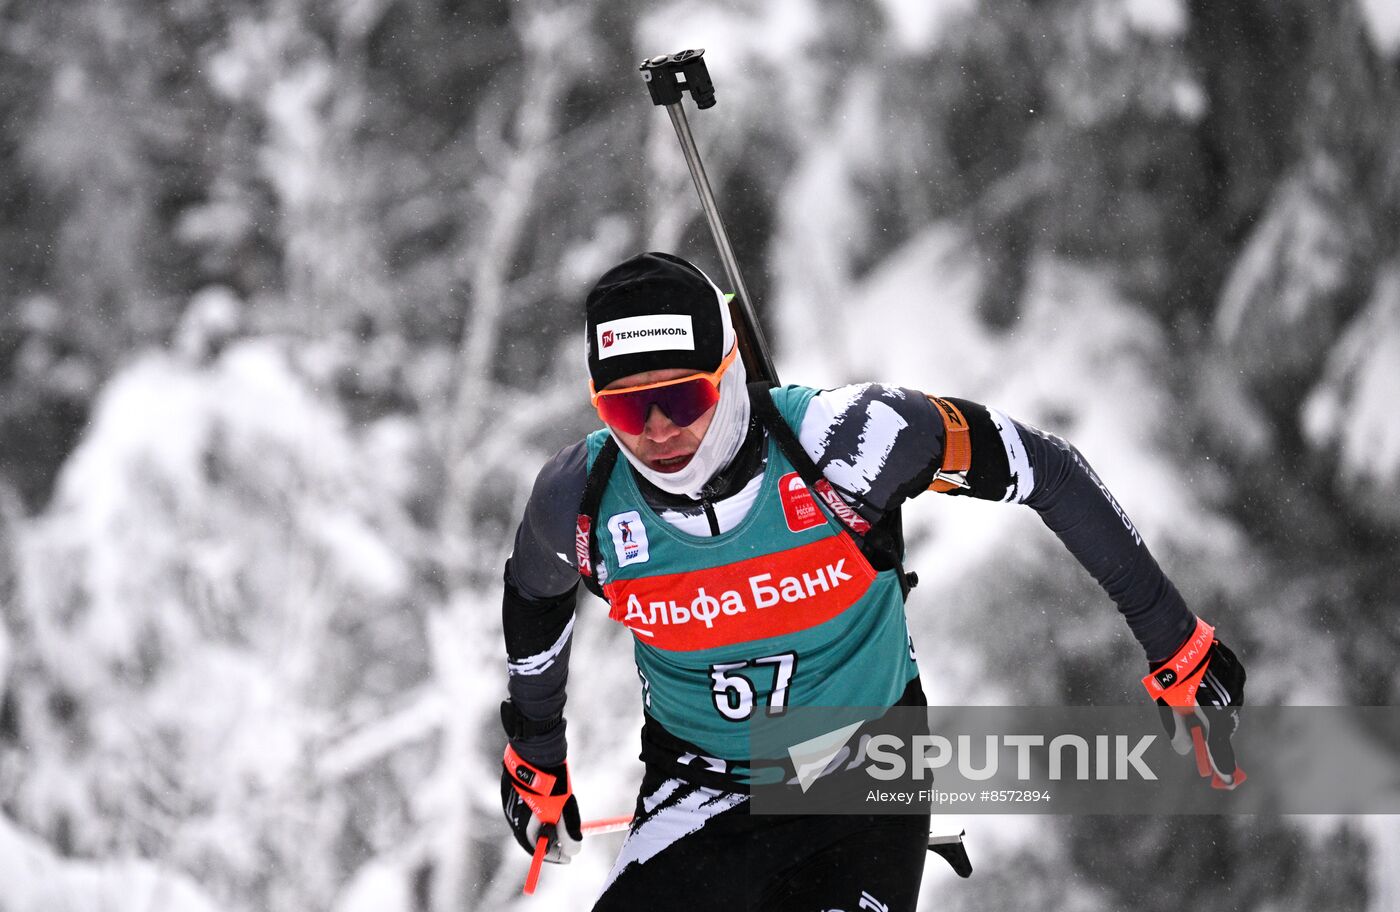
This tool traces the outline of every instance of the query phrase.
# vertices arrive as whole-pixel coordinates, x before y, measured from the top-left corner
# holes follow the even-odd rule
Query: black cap
[[[645,371],[678,368],[709,372],[718,368],[725,354],[725,304],[710,281],[696,266],[671,254],[652,252],[636,255],[604,273],[587,296],[586,307],[588,369],[597,390],[620,378]]]

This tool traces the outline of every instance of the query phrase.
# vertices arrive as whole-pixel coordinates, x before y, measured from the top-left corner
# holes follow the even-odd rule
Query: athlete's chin
[[[681,471],[693,460],[694,453],[679,456],[669,457],[659,459],[651,458],[647,460],[648,466],[658,473],[669,474]]]

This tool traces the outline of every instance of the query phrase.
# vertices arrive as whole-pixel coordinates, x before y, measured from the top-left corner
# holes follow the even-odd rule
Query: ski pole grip
[[[701,109],[712,107],[716,102],[713,84],[703,58],[704,49],[689,49],[666,55],[658,55],[644,60],[639,67],[655,105],[669,105],[679,103],[685,91],[689,90],[697,107]]]

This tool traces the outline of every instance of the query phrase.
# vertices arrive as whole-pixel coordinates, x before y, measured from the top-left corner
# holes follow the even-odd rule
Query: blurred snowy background
[[[1400,623],[1400,15],[1395,0],[688,0],[684,3],[378,0],[0,0],[0,911],[369,912],[587,908],[620,839],[599,836],[570,869],[549,868],[534,900],[518,897],[527,862],[499,818],[497,704],[505,691],[497,583],[529,482],[548,454],[593,427],[582,384],[581,293],[604,267],[640,249],[677,250],[722,275],[666,116],[649,104],[635,64],[649,54],[705,46],[720,106],[691,118],[786,380],[822,386],[870,378],[985,401],[1075,441],[1117,493],[1190,603],[1247,659],[1252,703],[1396,704]],[[1400,910],[1400,824],[1392,818],[1001,818],[965,819],[978,874],[962,883],[934,858],[924,878],[927,909]],[[909,609],[930,697],[947,703],[1136,703],[1143,660],[1114,609],[1028,509],[926,497],[907,510],[912,564],[925,578]],[[573,659],[571,758],[586,818],[628,811],[634,798],[639,700],[625,632],[584,596]]]

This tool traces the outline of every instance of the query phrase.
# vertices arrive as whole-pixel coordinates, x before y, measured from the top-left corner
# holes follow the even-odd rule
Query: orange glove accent
[[[1143,678],[1142,682],[1154,700],[1160,700],[1173,707],[1181,708],[1194,707],[1196,703],[1196,693],[1207,666],[1210,649],[1215,640],[1213,627],[1199,618],[1196,628],[1187,640],[1174,655]]]
[[[1239,722],[1237,708],[1243,704],[1246,675],[1243,666],[1233,652],[1216,638],[1212,626],[1198,619],[1196,628],[1177,652],[1141,680],[1159,707],[1159,715],[1175,749],[1182,755],[1194,752],[1198,775],[1210,779],[1214,789],[1233,790],[1247,779],[1245,772],[1238,766],[1232,740]]]

